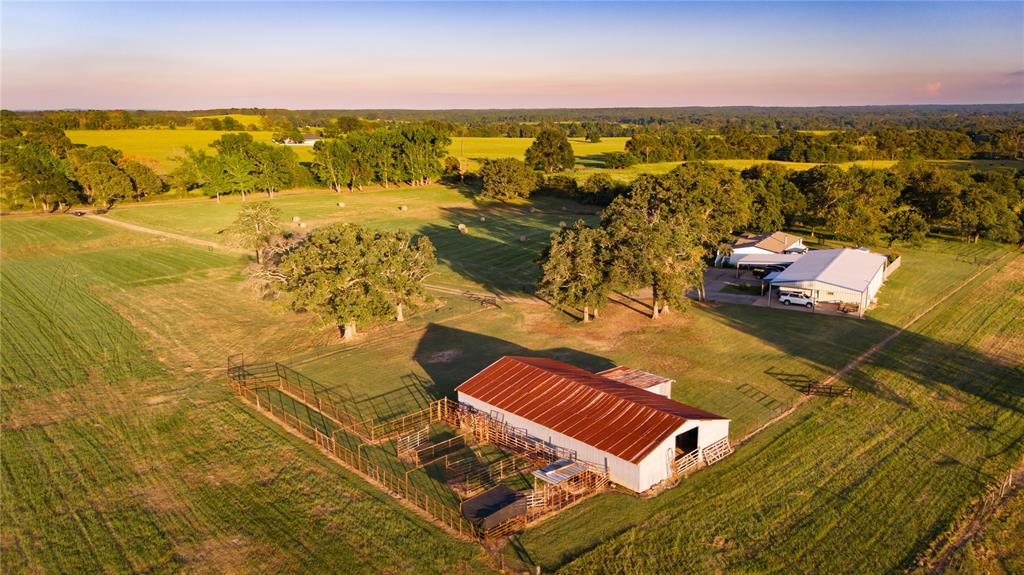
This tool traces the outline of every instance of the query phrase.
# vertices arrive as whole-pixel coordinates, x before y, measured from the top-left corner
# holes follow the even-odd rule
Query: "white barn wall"
[[[698,448],[702,449],[728,436],[730,420],[689,420],[669,436],[641,461],[635,464],[600,450],[590,445],[552,430],[546,427],[494,406],[459,391],[458,401],[487,414],[497,412],[503,415],[505,422],[515,427],[525,429],[530,436],[560,447],[576,451],[577,457],[582,460],[607,469],[610,481],[637,492],[643,492],[671,476],[671,462],[674,457],[675,437],[698,426]]]
[[[505,422],[515,427],[525,429],[530,436],[560,447],[576,451],[577,458],[608,470],[610,481],[639,492],[639,470],[637,465],[602,451],[592,446],[509,412],[495,407],[474,397],[458,392],[458,401],[487,414],[497,412],[503,415]]]
[[[882,285],[885,278],[885,269],[883,265],[876,273],[870,282],[867,289],[868,297],[869,302],[875,299],[876,296]]]

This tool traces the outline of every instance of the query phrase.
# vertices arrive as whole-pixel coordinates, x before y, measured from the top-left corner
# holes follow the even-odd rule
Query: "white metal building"
[[[673,476],[676,462],[685,456],[704,458],[705,449],[728,442],[729,420],[610,377],[633,378],[649,383],[654,380],[639,375],[647,372],[616,367],[601,376],[559,361],[533,357],[505,356],[457,387],[458,401],[526,432],[529,436],[575,452],[577,458],[607,470],[610,481],[637,492],[642,492]]]
[[[858,249],[833,249],[812,251],[803,256],[771,280],[772,286],[789,291],[797,291],[807,294],[818,303],[837,303],[856,304],[862,315],[873,301],[883,282],[887,260],[886,256]]]

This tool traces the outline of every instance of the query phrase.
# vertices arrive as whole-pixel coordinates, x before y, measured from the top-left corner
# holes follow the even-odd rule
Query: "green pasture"
[[[186,342],[201,345],[211,334],[192,330],[185,338],[165,337],[187,319],[181,309],[154,316],[159,300],[196,285],[212,284],[223,301],[239,297],[241,287],[234,275],[240,259],[128,232],[82,218],[55,217],[3,219],[0,235],[4,248],[0,295],[3,308],[2,385],[4,405],[0,443],[3,452],[2,539],[5,572],[103,573],[255,571],[298,574],[332,565],[339,572],[485,572],[478,547],[454,541],[275,425],[229,398],[220,366],[184,365]]]
[[[738,449],[732,457],[687,479],[677,488],[647,501],[624,495],[595,498],[528,531],[508,553],[513,558],[570,573],[644,573],[730,571],[769,573],[802,572],[878,573],[909,569],[934,538],[942,534],[969,503],[1020,461],[1024,431],[1024,375],[1018,350],[1005,359],[1006,342],[1020,342],[1024,332],[1018,319],[1024,311],[1024,261],[1018,255],[985,274],[844,379],[858,390],[852,399],[818,399]],[[770,330],[776,341],[790,356],[806,357],[809,349],[789,343],[782,329]],[[737,319],[725,311],[720,319],[730,325]],[[752,322],[735,324],[750,332]]]
[[[281,209],[287,228],[302,231],[291,221],[294,216],[311,227],[337,222],[354,222],[384,229],[402,229],[427,235],[436,246],[440,271],[431,281],[520,293],[535,280],[538,271],[534,261],[562,220],[570,224],[580,217],[593,219],[594,208],[549,198],[539,198],[530,205],[476,203],[459,190],[442,186],[430,186],[419,188],[400,187],[389,190],[340,194],[323,190],[278,195],[272,202]],[[214,241],[227,242],[223,232],[233,221],[242,203],[234,198],[224,198],[220,203],[207,199],[170,203],[126,204],[110,212],[108,216],[122,221]],[[458,231],[459,223],[468,226],[468,234]],[[532,214],[530,206],[540,211]]]
[[[656,322],[646,318],[646,302],[620,296],[587,326],[538,302],[499,300],[497,307],[463,296],[461,290],[486,288],[522,298],[550,232],[591,209],[550,198],[513,206],[475,203],[456,189],[434,186],[339,194],[323,191],[280,194],[275,200],[289,224],[294,215],[311,227],[342,220],[427,234],[437,246],[440,271],[427,282],[444,286],[405,322],[367,328],[355,344],[340,343],[336,328],[262,297],[246,283],[242,258],[71,216],[4,218],[0,224],[2,353],[3,549],[7,570],[53,572],[240,571],[306,572],[327,564],[349,572],[479,572],[487,569],[478,547],[449,538],[227,393],[222,370],[228,353],[282,361],[343,397],[360,414],[383,420],[424,406],[504,354],[546,355],[593,370],[624,364],[672,377],[674,399],[729,417],[734,440],[784,412],[802,397],[792,386],[827,377],[1007,250],[1005,246],[934,239],[916,247],[899,246],[905,261],[879,294],[880,305],[864,321],[726,304],[693,304]],[[852,399],[815,399],[738,449],[734,455],[651,500],[615,493],[594,498],[531,529],[505,551],[507,562],[582,573],[705,571],[807,572],[886,572],[906,568],[991,480],[1020,459],[1023,433],[1019,342],[1024,341],[1024,258],[1011,254],[845,379],[859,390]],[[241,203],[227,198],[119,206],[107,215],[123,221],[220,242]],[[428,470],[414,472],[414,482],[449,498]]]

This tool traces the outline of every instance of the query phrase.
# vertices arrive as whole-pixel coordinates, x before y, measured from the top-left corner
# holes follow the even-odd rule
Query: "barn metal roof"
[[[884,269],[887,260],[884,255],[853,249],[829,249],[809,252],[787,268],[772,280],[772,285],[790,284],[800,282],[815,281],[858,292],[864,292],[880,269]]]
[[[604,377],[556,360],[519,356],[505,356],[457,387],[457,391],[592,446],[602,451],[634,463],[640,461],[688,420],[721,420],[725,418],[691,407],[642,389]]]
[[[629,385],[643,389],[647,389],[665,383],[673,383],[674,380],[648,372],[623,366],[618,366],[602,371],[597,374],[604,377]]]

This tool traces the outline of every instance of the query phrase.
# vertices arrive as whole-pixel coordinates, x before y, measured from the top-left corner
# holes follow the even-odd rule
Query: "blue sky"
[[[238,106],[305,108],[455,108],[734,105],[846,105],[859,104],[1024,102],[1024,3],[836,3],[296,3],[2,3],[2,57],[0,103],[6,108],[141,108],[186,109]]]

